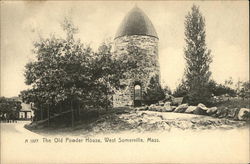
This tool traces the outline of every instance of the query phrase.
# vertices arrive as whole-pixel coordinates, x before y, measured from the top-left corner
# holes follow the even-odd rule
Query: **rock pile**
[[[178,106],[174,111],[174,112],[179,113],[184,113],[188,107],[188,104],[182,104]]]
[[[241,120],[249,120],[250,116],[250,109],[245,108],[241,108],[238,113],[238,119]]]
[[[230,109],[226,107],[224,108],[211,107],[211,108],[206,107],[204,104],[200,103],[196,106],[190,106],[187,104],[182,104],[176,107],[177,106],[171,106],[171,102],[164,102],[166,103],[160,105],[152,104],[149,106],[145,106],[136,108],[137,111],[145,111],[145,110],[161,112],[167,112],[184,113],[200,115],[205,115],[214,117],[219,118],[227,118],[235,120],[243,120],[245,121],[250,120],[250,109],[246,108],[240,108],[242,109],[236,108],[232,108]]]
[[[134,131],[139,131],[141,132],[146,131],[165,130],[170,131],[174,129],[191,130],[195,130],[216,129],[220,128],[225,129],[231,129],[237,127],[242,127],[246,125],[246,122],[241,122],[225,119],[221,119],[209,117],[199,116],[193,116],[189,115],[189,117],[185,116],[186,117],[179,117],[173,113],[169,113],[169,114],[153,112],[145,111],[137,111],[137,112],[126,114],[119,115],[119,118],[126,121]]]

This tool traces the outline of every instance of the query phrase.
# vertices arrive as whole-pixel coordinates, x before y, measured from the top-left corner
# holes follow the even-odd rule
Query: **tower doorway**
[[[141,100],[142,102],[142,96],[141,85],[139,84],[135,84],[134,89],[134,106],[137,107],[142,105]]]

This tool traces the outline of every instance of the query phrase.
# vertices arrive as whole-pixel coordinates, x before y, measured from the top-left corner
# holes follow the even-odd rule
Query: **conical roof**
[[[157,34],[154,27],[152,23],[145,13],[140,9],[138,7],[134,7],[125,17],[122,22],[116,34],[115,38],[122,37],[122,36],[139,35],[152,36],[158,38]]]

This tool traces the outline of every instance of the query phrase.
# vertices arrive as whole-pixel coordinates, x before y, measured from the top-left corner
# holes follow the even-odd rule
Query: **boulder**
[[[173,105],[178,105],[178,106],[182,104],[183,100],[183,97],[175,97],[177,98],[173,97],[172,100]]]
[[[200,103],[196,106],[198,107],[193,111],[193,114],[202,115],[207,115],[206,111],[209,109],[204,105],[205,104]]]
[[[245,121],[250,119],[250,109],[246,108],[241,108],[239,111],[238,115],[238,119],[241,120],[245,120]]]
[[[178,106],[178,107],[173,111],[177,113],[181,113],[186,112],[184,111],[188,108],[188,104],[182,104]]]
[[[148,110],[153,111],[155,110],[156,105],[155,104],[151,104],[148,108]]]
[[[161,112],[165,109],[164,108],[163,106],[157,106],[155,107],[156,111]]]
[[[148,108],[148,110],[152,111],[156,111],[160,112],[164,111],[165,107],[164,109],[164,106],[162,106],[150,105]]]
[[[162,106],[164,106],[165,105],[163,101],[159,101],[159,105]]]
[[[166,112],[172,112],[174,109],[170,106],[164,106],[164,107],[163,111]]]
[[[143,106],[139,107],[134,108],[138,111],[143,111],[148,110],[148,107],[146,106]]]
[[[178,106],[171,106],[172,110],[175,110],[177,107]]]
[[[197,107],[198,107],[205,111],[209,109],[204,105],[205,104],[199,103]]]
[[[200,115],[207,115],[206,111],[201,109],[202,108],[197,107],[193,112],[193,114]]]
[[[166,102],[164,105],[163,112],[172,112],[173,110],[170,104],[172,103],[170,102]]]
[[[156,106],[156,104],[152,104],[148,107],[152,107]]]
[[[185,113],[193,113],[193,111],[198,107],[194,106],[190,106],[186,109]]]
[[[228,109],[226,106],[225,108],[221,108],[217,109],[216,116],[220,118],[222,118],[227,117],[228,113]]]
[[[168,106],[167,107],[171,105],[171,102],[166,102],[165,101],[164,106]]]
[[[228,110],[228,113],[227,118],[231,118],[237,120],[238,118],[239,108],[232,108]]]
[[[206,112],[209,116],[210,116],[216,113],[217,111],[217,107],[210,107],[212,108],[208,108]]]

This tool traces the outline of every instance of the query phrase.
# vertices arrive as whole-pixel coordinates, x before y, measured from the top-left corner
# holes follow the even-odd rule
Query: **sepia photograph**
[[[2,0],[0,8],[1,42],[0,64],[0,163],[6,164],[13,163],[158,163],[250,163],[249,133],[250,127],[250,92],[249,69],[249,2],[245,0],[239,1],[104,1],[17,1]]]

